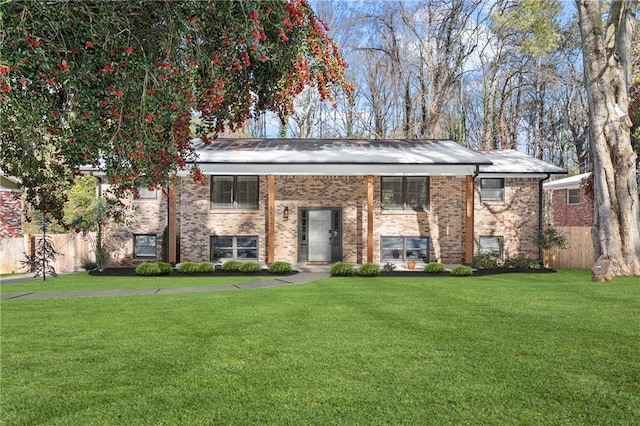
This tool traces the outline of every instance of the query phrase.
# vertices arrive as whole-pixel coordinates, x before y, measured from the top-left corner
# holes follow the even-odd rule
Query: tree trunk
[[[600,265],[605,261],[609,261],[607,268],[592,268],[594,281],[606,281],[617,275],[640,275],[640,213],[636,175],[636,155],[631,147],[630,130],[631,122],[628,116],[629,60],[631,40],[637,5],[637,1],[614,1],[611,6],[606,34],[601,17],[599,0],[576,0],[580,18],[580,26],[583,49],[584,74],[589,106],[591,147],[594,165],[594,193],[595,215],[593,232],[595,253]],[[607,269],[606,273],[600,273],[601,269]]]

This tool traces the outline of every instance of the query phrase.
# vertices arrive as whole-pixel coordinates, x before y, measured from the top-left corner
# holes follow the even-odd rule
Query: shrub
[[[336,262],[331,266],[330,271],[330,276],[348,276],[353,275],[354,271],[352,264],[344,262]]]
[[[135,271],[137,275],[150,276],[160,275],[160,269],[158,265],[154,262],[145,262],[140,264],[136,267]]]
[[[157,263],[162,275],[170,274],[172,272],[173,268],[173,267],[170,263],[161,261],[159,261],[155,263]]]
[[[388,262],[383,266],[382,271],[385,272],[393,272],[397,267],[397,265],[391,262]]]
[[[227,260],[229,261],[225,261],[222,265],[222,270],[224,271],[231,272],[235,272],[239,271],[242,264],[242,262],[234,260]]]
[[[491,269],[495,269],[499,267],[498,263],[499,259],[495,256],[489,253],[478,253],[473,260],[473,266],[478,268]]]
[[[361,265],[358,271],[358,275],[364,277],[369,277],[378,276],[380,272],[380,267],[378,264],[372,263],[366,263]]]
[[[268,266],[268,271],[269,273],[280,274],[292,272],[292,266],[290,263],[282,261],[275,261]]]
[[[208,273],[213,272],[214,268],[213,264],[209,262],[184,262],[178,266],[178,273],[189,274]]]
[[[530,269],[540,269],[540,264],[538,260],[525,257],[512,257],[514,258],[509,258],[505,261],[505,265],[511,267],[515,268]]]
[[[91,271],[97,268],[97,264],[94,261],[87,258],[83,258],[81,262],[82,266],[82,268],[86,271]]]
[[[543,249],[547,250],[554,247],[561,248],[567,248],[567,238],[559,231],[552,227],[548,226],[540,233],[536,237],[536,243]]]
[[[262,271],[262,266],[260,263],[256,262],[240,262],[239,271],[240,271],[244,273],[256,273]]]
[[[457,276],[461,277],[466,276],[471,276],[473,271],[471,267],[463,265],[458,265],[452,269],[451,274],[453,276]]]
[[[432,262],[425,265],[424,270],[425,273],[441,273],[446,271],[446,268],[444,264],[437,262]]]

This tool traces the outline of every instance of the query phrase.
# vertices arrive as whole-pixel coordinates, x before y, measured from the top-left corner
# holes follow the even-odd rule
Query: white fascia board
[[[326,176],[365,176],[369,175],[386,176],[409,176],[413,175],[420,176],[430,175],[437,176],[460,176],[473,175],[475,171],[475,165],[427,165],[405,164],[284,164],[236,164],[232,163],[214,164],[198,164],[202,174],[215,175],[303,175]]]

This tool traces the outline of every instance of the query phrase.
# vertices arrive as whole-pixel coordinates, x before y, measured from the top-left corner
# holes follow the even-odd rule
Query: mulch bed
[[[298,274],[298,271],[294,271],[284,274],[274,274],[270,273],[266,270],[254,273],[230,272],[219,270],[210,273],[200,274],[187,274],[179,273],[174,269],[171,274],[159,276],[167,276],[198,277],[203,276],[207,277],[238,276],[245,276],[249,277],[254,276],[288,276]],[[507,268],[498,268],[496,269],[482,269],[474,270],[473,276],[479,276],[510,273],[555,273],[556,270],[547,268],[535,269]],[[378,276],[387,277],[440,277],[451,276],[450,272],[437,273],[431,274],[425,273],[421,270],[417,269],[412,271],[403,271],[381,272]],[[93,270],[89,272],[89,275],[106,277],[123,276],[138,276],[135,272],[135,268],[108,268],[102,271]],[[356,273],[352,276],[359,276]]]

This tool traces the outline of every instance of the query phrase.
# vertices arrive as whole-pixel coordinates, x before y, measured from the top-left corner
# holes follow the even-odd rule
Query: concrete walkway
[[[300,284],[315,281],[326,278],[331,275],[327,272],[302,272],[297,274],[283,277],[271,280],[248,282],[221,286],[165,288],[133,289],[107,290],[68,291],[48,292],[0,293],[0,299],[6,300],[13,299],[33,299],[56,298],[85,297],[110,296],[143,295],[166,294],[209,292],[237,290],[273,287]]]

